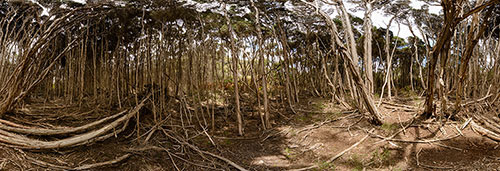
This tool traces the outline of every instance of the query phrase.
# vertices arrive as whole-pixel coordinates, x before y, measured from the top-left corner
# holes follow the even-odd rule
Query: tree
[[[352,74],[355,87],[359,92],[363,102],[364,102],[365,106],[371,115],[371,120],[373,124],[377,125],[381,125],[383,123],[380,119],[380,115],[376,107],[372,98],[366,88],[360,76],[358,67],[352,58],[353,53],[351,55],[352,50],[348,50],[348,48],[344,47],[342,42],[338,35],[337,27],[331,18],[324,12],[319,9],[319,6],[317,6],[304,0],[302,2],[316,9],[316,13],[317,12],[325,19],[327,23],[330,27],[330,33],[332,37],[332,42],[335,42],[335,44],[332,43],[332,50],[336,47],[340,48],[342,58],[347,62],[349,73]],[[360,111],[363,108],[359,107]]]
[[[452,37],[452,34],[456,28],[456,25],[463,20],[471,15],[478,12],[487,7],[499,2],[498,0],[492,0],[474,8],[467,12],[462,15],[460,15],[462,11],[462,5],[464,2],[463,0],[455,1],[446,0],[442,0],[441,4],[443,8],[444,14],[444,25],[441,30],[437,39],[436,43],[433,48],[430,55],[429,69],[428,72],[427,92],[424,111],[422,116],[430,117],[435,110],[434,103],[435,73],[436,65],[439,57],[442,56],[447,55],[448,51],[446,51],[450,49],[450,41]]]
[[[225,3],[224,3],[223,7],[225,11],[224,14],[226,15],[224,15],[227,21],[228,32],[228,36],[230,37],[231,50],[231,54],[233,71],[234,94],[236,108],[235,106],[235,109],[238,126],[238,133],[241,137],[243,134],[243,125],[240,107],[239,93],[238,76],[239,78],[238,67],[238,58],[235,43],[236,40],[234,36],[231,20],[227,11]]]

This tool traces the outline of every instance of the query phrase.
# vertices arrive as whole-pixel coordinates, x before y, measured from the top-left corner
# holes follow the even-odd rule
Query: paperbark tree
[[[235,109],[237,119],[238,129],[238,133],[241,137],[243,134],[243,124],[240,107],[239,93],[238,76],[238,57],[235,45],[235,38],[233,34],[233,29],[231,24],[231,20],[229,16],[227,9],[226,11],[226,6],[224,3],[223,7],[225,11],[226,25],[227,23],[228,29],[228,35],[230,38],[231,53],[233,73],[234,92],[235,106],[236,104]]]
[[[325,20],[330,28],[330,33],[332,37],[332,49],[338,48],[341,52],[340,56],[346,61],[349,73],[353,76],[353,80],[356,88],[359,92],[362,100],[369,113],[371,118],[371,122],[376,125],[381,125],[382,123],[378,109],[376,107],[371,95],[369,93],[366,88],[363,81],[360,76],[358,67],[355,63],[352,56],[351,51],[343,45],[343,41],[339,37],[338,29],[332,19],[315,4],[302,0],[302,2],[316,9],[316,10]],[[358,108],[359,110],[363,110],[361,103]]]
[[[371,15],[373,11],[373,3],[377,0],[363,0],[363,4],[365,8],[364,21],[363,27],[364,33],[364,60],[365,76],[366,78],[365,83],[370,94],[374,94],[373,75],[373,69],[372,48],[372,28],[372,24]]]

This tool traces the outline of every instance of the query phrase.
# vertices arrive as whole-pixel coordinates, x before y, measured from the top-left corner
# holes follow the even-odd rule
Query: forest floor
[[[256,141],[246,140],[236,141],[226,148],[228,156],[246,165],[253,170],[282,170],[299,169],[314,165],[319,166],[313,170],[464,170],[494,170],[500,168],[500,151],[499,144],[476,133],[468,126],[464,129],[459,129],[465,124],[449,120],[441,126],[431,119],[417,123],[410,122],[414,117],[418,110],[411,110],[407,108],[413,106],[422,106],[423,100],[418,99],[406,100],[394,100],[392,105],[382,104],[379,109],[383,116],[384,124],[378,128],[371,125],[357,113],[350,114],[341,110],[339,106],[334,105],[323,99],[311,99],[301,106],[308,106],[308,110],[316,111],[323,114],[303,114],[295,116],[290,122],[281,123],[273,129],[274,135]],[[370,131],[370,136],[358,145],[339,157],[332,163],[327,163],[330,159],[358,142],[369,133]],[[382,137],[390,137],[396,135],[385,142]],[[402,103],[406,107],[399,107]]]
[[[306,168],[313,165],[317,167],[311,170],[494,170],[500,168],[500,145],[474,132],[466,122],[448,121],[440,126],[440,122],[432,120],[413,122],[414,118],[419,111],[418,106],[422,106],[423,100],[417,98],[409,99],[395,99],[389,103],[384,103],[378,108],[383,115],[383,126],[374,127],[358,111],[347,111],[326,99],[311,98],[295,106],[297,114],[285,114],[286,118],[272,118],[275,122],[272,129],[261,131],[258,117],[246,117],[245,129],[246,134],[243,138],[236,136],[235,121],[217,120],[218,125],[230,125],[218,127],[216,132],[203,132],[196,136],[189,138],[191,143],[201,149],[224,157],[249,170],[285,170]],[[103,167],[97,167],[96,170],[174,170],[178,168],[189,170],[234,170],[229,166],[221,168],[215,165],[206,165],[207,161],[218,163],[226,163],[208,159],[202,155],[188,155],[196,152],[175,144],[168,137],[162,136],[169,127],[154,129],[155,125],[142,124],[141,137],[137,137],[134,126],[112,138],[85,146],[46,151],[33,151],[18,149],[6,146],[0,146],[0,170],[48,170],[73,168],[79,166],[113,160],[127,154],[133,154],[125,160],[115,163],[103,163]],[[71,126],[80,125],[93,119],[106,117],[98,114],[109,110],[87,107],[65,106],[54,104],[28,105],[18,111],[23,113],[23,117],[18,117],[18,114],[8,114],[6,119],[26,124],[39,125],[44,122],[47,126]],[[332,163],[326,162],[338,155]],[[149,118],[145,117],[141,122],[147,122]],[[345,151],[342,156],[338,154]],[[81,117],[87,115],[93,117]]]

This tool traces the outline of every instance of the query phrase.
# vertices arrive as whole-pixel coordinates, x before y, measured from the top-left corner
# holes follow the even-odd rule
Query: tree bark
[[[373,80],[373,70],[372,49],[372,27],[371,14],[373,10],[373,4],[371,4],[375,1],[369,0],[364,0],[365,9],[364,20],[364,64],[366,80],[365,81],[366,86],[369,93],[372,94],[374,93]]]
[[[258,8],[254,5],[254,0],[251,0],[251,3],[255,11],[256,28],[258,41],[258,50],[256,55],[259,57],[260,62],[260,68],[262,75],[262,82],[263,100],[265,127],[267,129],[271,128],[269,110],[269,104],[267,88],[267,82],[266,69],[265,64],[266,62],[262,53],[263,45],[262,41],[263,39],[262,33],[260,25],[260,19],[259,12]]]
[[[318,7],[311,3],[306,1],[307,0],[302,0],[302,2],[312,7],[316,8],[318,13],[324,18],[330,28],[330,32],[332,37],[332,50],[337,49],[341,50],[341,55],[347,63],[348,72],[352,74],[355,86],[360,93],[363,102],[364,102],[365,106],[371,115],[371,122],[376,125],[380,125],[383,123],[380,119],[380,115],[371,96],[369,94],[360,76],[358,67],[352,59],[351,52],[344,47],[342,42],[339,37],[336,25],[328,15],[322,11]],[[358,105],[359,110],[362,110],[362,105]]]
[[[235,103],[236,107],[235,109],[237,118],[238,128],[238,134],[243,137],[243,125],[240,107],[239,93],[238,76],[238,58],[235,46],[235,38],[233,34],[233,30],[229,16],[228,12],[229,11],[225,10],[225,18],[226,18],[228,27],[228,34],[230,38],[231,50],[232,62],[233,72],[234,92]],[[226,3],[222,6],[226,9]]]
[[[489,18],[491,15],[491,10],[489,10],[489,12],[484,16],[484,20],[480,27],[479,26],[479,14],[477,14],[477,13],[473,15],[472,23],[467,37],[465,50],[460,61],[459,75],[459,79],[457,84],[456,99],[455,107],[455,112],[453,113],[457,113],[460,110],[461,106],[461,102],[463,94],[463,85],[465,81],[466,77],[466,73],[470,59],[471,59],[473,51],[479,40],[479,39],[483,34],[486,29]],[[483,0],[479,0],[476,4],[481,4]]]
[[[452,1],[448,0],[443,0],[442,5],[445,17],[444,25],[441,30],[439,34],[438,39],[430,54],[430,59],[428,72],[427,93],[425,103],[425,107],[424,111],[422,115],[427,118],[431,116],[435,110],[434,103],[435,75],[435,71],[437,62],[442,52],[442,49],[446,49],[445,45],[448,45],[451,40],[452,34],[454,32],[456,25],[455,21],[457,17],[458,12],[457,11],[457,6]],[[455,3],[460,3],[459,1]]]

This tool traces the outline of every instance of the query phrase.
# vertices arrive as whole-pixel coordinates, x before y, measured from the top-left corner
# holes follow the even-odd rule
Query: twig
[[[470,117],[460,128],[461,130],[465,129],[472,120],[472,117]]]
[[[353,114],[346,116],[333,119],[328,119],[322,122],[311,124],[311,125],[296,132],[298,134],[302,132],[318,128],[326,124],[340,120],[348,118],[354,118],[359,116],[361,115],[356,115]]]
[[[461,107],[465,107],[465,106],[480,102],[484,100],[485,100],[493,95],[494,94],[491,94],[487,95],[479,99],[467,102],[463,104],[461,104]]]
[[[353,110],[344,111],[340,112],[323,112],[315,111],[300,109],[295,109],[296,111],[301,112],[307,113],[320,114],[338,114],[336,113],[345,114],[352,114],[358,112],[358,110],[357,109]]]
[[[165,150],[169,156],[170,159],[172,163],[177,171],[181,171],[180,170],[173,159],[171,153],[167,150]]]
[[[186,145],[197,152],[202,154],[206,154],[219,159],[225,162],[241,171],[248,171],[248,170],[230,160],[226,158],[209,152],[198,149],[197,147],[184,141],[174,137],[169,134],[163,129],[162,130],[166,136],[171,138],[175,140],[176,141],[181,144]]]
[[[402,108],[405,108],[409,110],[417,110],[420,108],[413,106],[412,106],[401,104],[391,103],[386,101],[382,101],[383,104],[394,106]]]
[[[437,145],[441,147],[447,148],[460,151],[465,151],[463,149],[451,146],[446,145],[439,143],[434,143]]]
[[[442,141],[445,141],[458,137],[462,135],[458,134],[457,134],[454,136],[449,137],[441,139],[423,140],[408,140],[398,139],[394,139],[387,137],[383,137],[383,136],[372,133],[369,132],[369,134],[373,135],[374,137],[382,139],[386,141],[398,142],[409,143],[430,143]]]
[[[31,160],[32,163],[39,166],[48,168],[53,169],[64,170],[68,170],[72,168],[65,166],[61,166],[49,163],[33,158],[26,155],[25,157],[30,160]]]
[[[402,128],[404,134],[406,134],[406,129],[403,125],[402,120],[401,122],[401,118],[398,112],[398,120],[400,124],[400,125]]]
[[[369,137],[369,134],[367,134],[367,135],[357,142],[348,148],[344,150],[328,160],[327,163],[331,163],[335,160],[340,157],[347,152],[351,150],[360,144]],[[297,169],[293,169],[289,171],[298,171],[309,170],[320,167],[316,164],[308,167]],[[371,131],[375,130],[373,129],[369,130]]]
[[[15,127],[22,128],[30,128],[28,127],[14,123],[6,120],[0,119],[0,123],[4,123],[3,124]]]
[[[94,168],[101,167],[106,165],[110,165],[118,163],[126,159],[132,155],[130,154],[126,154],[122,156],[113,160],[108,161],[104,162],[97,163],[84,165],[82,166],[71,169],[72,170],[86,170]]]
[[[255,137],[227,137],[213,136],[213,137],[217,139],[228,140],[249,140],[258,139],[261,138],[257,136]]]
[[[48,167],[53,169],[68,170],[86,170],[94,168],[101,167],[106,165],[110,165],[118,163],[126,159],[132,155],[130,154],[125,154],[125,155],[109,161],[101,162],[92,164],[88,164],[73,168],[66,166],[62,166],[53,164],[46,162],[30,157],[26,155],[25,157],[30,160],[35,164],[44,167]]]
[[[217,146],[211,137],[207,132],[205,128],[203,131],[210,141],[214,147],[218,147]]]
[[[388,140],[393,138],[400,133],[405,130],[410,126],[412,125],[415,120],[415,118],[419,115],[415,114],[412,118],[410,122],[404,127],[392,135],[379,141],[374,143],[375,144],[377,144]]]

